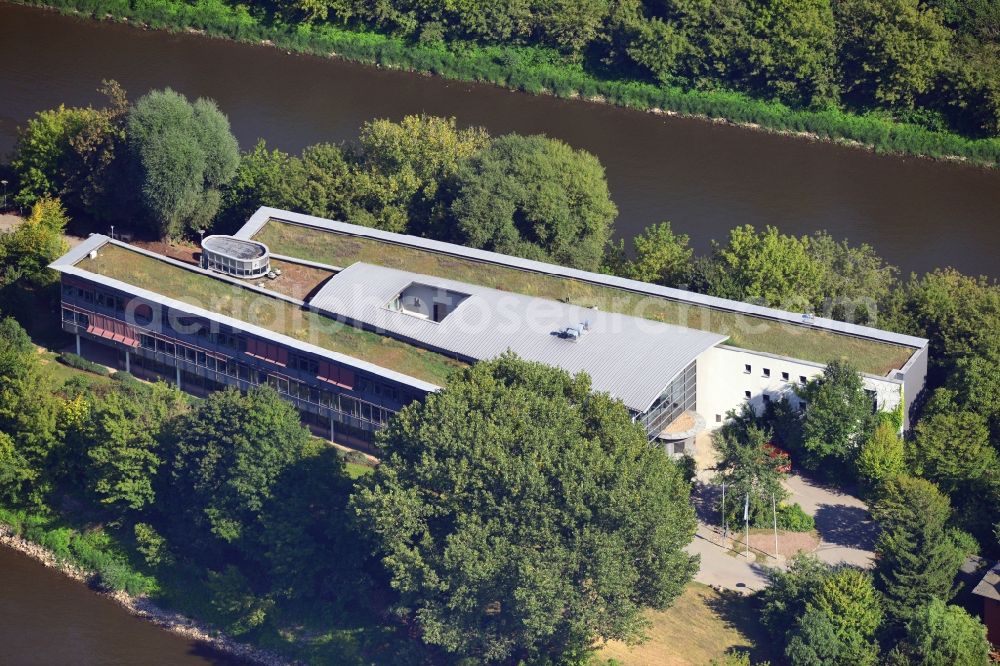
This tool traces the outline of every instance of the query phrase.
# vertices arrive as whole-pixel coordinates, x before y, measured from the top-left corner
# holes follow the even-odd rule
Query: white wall
[[[729,347],[716,346],[699,356],[697,363],[697,410],[705,419],[710,430],[719,427],[729,411],[738,408],[746,401],[745,392],[750,391],[750,402],[759,413],[764,407],[764,395],[776,401],[787,395],[794,405],[799,404],[792,388],[801,385],[800,378],[810,379],[822,373],[824,365],[801,361]],[[866,375],[864,379],[865,388],[876,392],[879,408],[883,410],[893,410],[900,402],[902,385],[900,381],[870,377]],[[770,369],[770,376],[765,378],[764,369]],[[783,378],[782,373],[788,373],[788,380]],[[750,373],[744,367],[750,364]]]

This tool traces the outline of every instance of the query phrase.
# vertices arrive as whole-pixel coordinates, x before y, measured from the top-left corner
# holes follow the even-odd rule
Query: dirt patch
[[[157,241],[133,241],[131,244],[137,247],[153,252],[187,263],[194,265],[200,265],[200,261],[201,251],[199,247],[191,243],[179,242]]]
[[[264,286],[272,291],[301,300],[306,300],[314,294],[335,273],[328,270],[287,262],[271,259],[271,270],[280,270],[281,274],[275,279],[264,279]]]
[[[0,214],[0,232],[6,232],[11,231],[19,225],[23,221],[23,217],[13,214],[6,213],[4,214]]]
[[[817,531],[801,532],[782,531],[778,530],[778,554],[787,559],[799,553],[810,553],[816,550],[820,543],[820,538]],[[751,552],[755,551],[773,555],[775,548],[774,530],[758,529],[750,529],[750,546]],[[732,548],[741,552],[745,545],[745,535],[742,531],[732,535]]]

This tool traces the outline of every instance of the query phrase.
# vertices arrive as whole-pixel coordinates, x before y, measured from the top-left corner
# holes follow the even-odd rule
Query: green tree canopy
[[[663,222],[648,227],[632,239],[634,257],[630,259],[626,257],[623,240],[611,246],[607,257],[608,269],[620,276],[640,281],[676,287],[684,287],[691,278],[693,250],[689,246],[689,236],[685,234],[674,234],[670,222]]]
[[[883,594],[887,617],[898,629],[914,618],[919,609],[936,598],[946,602],[954,595],[954,579],[966,555],[947,526],[952,512],[948,500],[933,483],[923,479],[904,476],[888,481],[872,513],[883,528],[876,545],[877,555],[875,573],[877,584]]]
[[[920,608],[908,625],[906,643],[910,648],[912,656],[911,663],[923,666],[985,666],[990,663],[990,646],[986,638],[986,627],[975,617],[970,615],[961,607],[950,605],[939,599],[932,599],[929,603]]]
[[[877,489],[881,484],[902,474],[906,471],[906,465],[904,443],[893,424],[885,423],[880,423],[875,429],[871,437],[862,444],[857,460],[857,470],[860,477],[872,487]]]
[[[809,254],[809,239],[780,234],[775,227],[767,226],[763,232],[757,232],[750,224],[732,228],[726,245],[714,244],[711,265],[701,279],[704,283],[702,289],[715,296],[753,302],[800,311],[811,310],[822,298],[823,266]]]
[[[293,406],[280,398],[275,390],[262,386],[253,388],[245,395],[233,389],[213,393],[177,423],[169,452],[171,475],[166,492],[181,511],[176,514],[177,529],[187,532],[192,525],[198,532],[190,533],[191,548],[196,550],[207,535],[224,543],[236,544],[253,533],[264,507],[271,498],[275,481],[300,457],[310,437]]]
[[[456,178],[456,198],[450,209],[458,228],[458,241],[475,247],[550,261],[564,265],[591,270],[599,268],[617,211],[610,198],[603,168],[595,157],[583,151],[574,150],[563,142],[541,136],[522,136],[511,134],[496,139],[489,147],[463,163]]]
[[[87,465],[88,487],[97,497],[100,504],[108,508],[119,518],[130,512],[139,511],[155,502],[155,479],[163,462],[159,436],[164,423],[182,412],[186,403],[178,390],[163,383],[156,383],[148,389],[133,393],[123,390],[114,391],[95,401],[89,413],[89,422],[84,428],[84,438],[91,444],[87,450]]]
[[[869,439],[876,423],[872,400],[866,392],[860,375],[848,361],[833,360],[825,367],[822,375],[812,380],[799,390],[799,396],[808,404],[802,420],[802,440],[800,444],[803,454],[802,463],[806,468],[828,475],[841,474],[852,468],[854,459],[864,442]]]
[[[230,131],[228,119],[219,111],[214,102],[201,97],[192,104],[182,95],[169,89],[151,92],[139,99],[128,113],[126,129],[128,144],[143,204],[151,224],[151,230],[161,236],[177,236],[196,228],[207,228],[219,209],[221,200],[220,188],[234,177],[239,161],[238,144]]]
[[[943,68],[950,49],[951,31],[943,26],[940,13],[916,0],[841,0],[835,3],[838,47],[845,80],[845,91],[865,102],[872,102],[892,107],[912,107],[918,96],[928,91]]]
[[[631,420],[624,406],[605,395],[590,393],[590,379],[506,355],[463,371],[443,390],[403,409],[379,438],[384,456],[372,479],[354,496],[360,518],[370,527],[403,609],[418,621],[424,640],[457,654],[496,664],[584,654],[596,639],[634,637],[643,624],[642,607],[664,608],[677,596],[696,568],[696,560],[682,551],[694,533],[695,521],[687,484],[678,468],[660,448],[649,446],[645,433]]]
[[[0,233],[0,287],[6,286],[22,278],[35,281],[46,281],[53,277],[46,272],[47,265],[63,254],[67,248],[63,236],[68,220],[65,210],[59,200],[45,197],[36,200],[28,217],[12,231]]]

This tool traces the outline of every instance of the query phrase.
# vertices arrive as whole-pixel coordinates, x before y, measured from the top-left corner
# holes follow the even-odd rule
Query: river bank
[[[970,139],[950,132],[932,131],[916,125],[895,122],[876,115],[855,115],[835,109],[812,111],[792,109],[779,103],[759,100],[733,91],[692,91],[639,81],[601,79],[586,71],[582,65],[560,61],[554,51],[537,47],[481,46],[471,43],[421,45],[373,32],[354,31],[329,25],[287,25],[261,22],[242,7],[219,2],[190,5],[174,0],[151,3],[131,3],[114,0],[13,0],[14,2],[102,20],[124,22],[142,28],[195,33],[301,53],[438,76],[456,81],[487,83],[518,91],[615,105],[632,109],[732,125],[741,128],[887,153],[966,162],[991,168],[1000,165],[1000,138]]]
[[[71,579],[87,585],[97,593],[114,602],[131,615],[178,636],[208,646],[211,650],[243,663],[259,664],[263,666],[282,666],[290,662],[271,652],[242,643],[182,614],[161,608],[147,598],[130,595],[126,592],[100,589],[93,586],[95,574],[71,562],[58,558],[52,551],[17,534],[9,525],[0,524],[0,546],[16,551]]]

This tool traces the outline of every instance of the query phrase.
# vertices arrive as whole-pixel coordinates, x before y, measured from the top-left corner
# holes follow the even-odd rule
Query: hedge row
[[[287,50],[327,57],[333,55],[353,61],[434,74],[453,79],[491,83],[535,94],[546,92],[565,98],[601,99],[620,106],[642,110],[655,109],[757,125],[770,130],[808,133],[824,139],[859,143],[881,152],[913,154],[934,157],[957,157],[988,166],[1000,166],[1000,138],[971,139],[949,132],[933,131],[917,125],[898,123],[875,114],[856,115],[833,109],[819,111],[795,110],[779,103],[752,99],[741,93],[721,91],[692,91],[637,81],[600,79],[585,71],[581,65],[562,62],[556,52],[540,47],[480,46],[465,42],[433,45],[413,44],[391,36],[324,25],[265,23],[249,13],[245,6],[216,0],[20,0],[23,4],[51,6],[68,13],[81,13],[94,18],[136,21],[154,28],[176,31],[195,28],[209,35],[254,43],[267,41]]]

